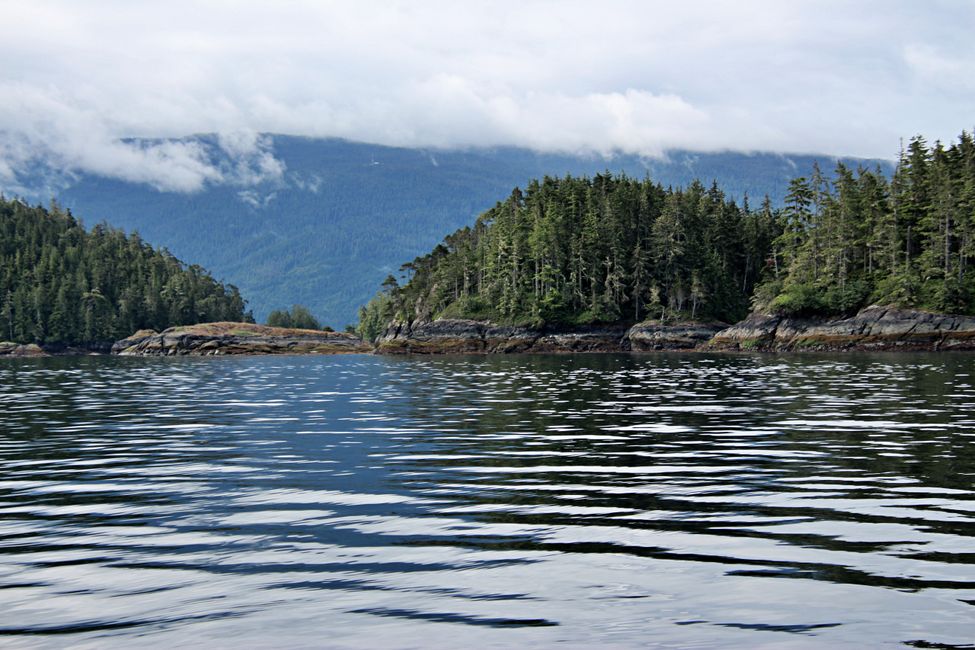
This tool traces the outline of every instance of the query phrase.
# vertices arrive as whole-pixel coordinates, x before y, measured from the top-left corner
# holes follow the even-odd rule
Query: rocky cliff
[[[219,322],[171,328],[159,333],[149,330],[142,330],[125,339],[116,342],[112,349],[113,354],[129,356],[160,356],[191,355],[198,356],[254,354],[321,354],[368,352],[373,348],[354,335],[345,333],[270,327],[246,323]]]
[[[823,350],[975,350],[975,317],[939,314],[916,310],[871,306],[852,317],[843,319],[802,319],[755,313],[745,320],[717,333],[707,347],[716,350],[751,350],[774,351]]]
[[[651,321],[632,326],[592,326],[569,330],[539,329],[517,326],[502,326],[482,321],[455,319],[444,319],[435,321],[391,324],[377,343],[377,352],[395,354],[494,353],[601,352],[616,352],[634,350],[671,350],[692,348],[707,341],[717,332],[724,328],[724,324],[690,323],[668,324]]]

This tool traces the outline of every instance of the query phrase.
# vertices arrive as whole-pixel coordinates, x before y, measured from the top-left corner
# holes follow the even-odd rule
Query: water
[[[975,631],[975,357],[962,355],[846,356],[569,355],[411,359],[364,356],[195,359],[66,358],[0,361],[0,644],[7,646],[142,647],[594,647],[753,648],[972,647]]]

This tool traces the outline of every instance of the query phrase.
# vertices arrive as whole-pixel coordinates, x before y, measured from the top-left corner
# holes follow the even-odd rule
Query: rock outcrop
[[[33,357],[48,356],[46,352],[39,346],[35,344],[21,344],[10,342],[0,342],[0,356],[17,357]]]
[[[491,354],[495,353],[598,352],[611,352],[626,349],[626,327],[619,326],[578,328],[570,331],[540,330],[519,326],[500,326],[489,322],[457,319],[444,319],[427,322],[402,323],[398,322],[391,324],[377,342],[376,352],[393,354],[402,353],[424,354],[467,353]]]
[[[726,323],[692,321],[686,322],[669,323],[657,321],[648,321],[632,326],[627,334],[630,349],[634,351],[673,350],[694,349],[709,342],[714,335],[728,327]]]
[[[817,350],[827,351],[840,350],[975,350],[975,317],[938,314],[924,311],[877,306],[870,306],[852,317],[838,320],[789,318],[775,315],[753,314],[745,320],[717,333],[708,345],[709,350],[751,350],[774,351]]]
[[[668,350],[689,349],[706,342],[727,325],[710,323],[665,323],[650,321],[628,328],[624,326],[593,326],[562,330],[556,329],[536,329],[520,326],[500,326],[489,322],[457,319],[444,319],[427,322],[392,323],[377,343],[377,352],[395,354],[441,354],[450,353],[471,354],[578,352],[617,352],[633,350]]]
[[[387,354],[478,354],[695,350],[814,351],[867,350],[975,350],[975,317],[938,314],[917,310],[872,306],[849,318],[832,320],[755,314],[732,326],[710,322],[671,322],[649,321],[632,326],[593,326],[565,330],[496,325],[491,322],[456,319],[391,324],[377,342],[374,351]],[[374,348],[352,334],[279,328],[243,323],[222,322],[171,328],[160,333],[144,329],[114,344],[112,354],[139,356],[275,354],[323,354],[369,352]],[[0,355],[39,356],[46,354],[39,346],[0,343]]]
[[[245,323],[219,322],[170,328],[158,333],[151,330],[142,330],[125,339],[116,342],[112,349],[113,354],[128,356],[163,356],[186,355],[202,356],[225,355],[310,354],[324,354],[369,352],[372,348],[355,335],[345,333],[271,327]]]

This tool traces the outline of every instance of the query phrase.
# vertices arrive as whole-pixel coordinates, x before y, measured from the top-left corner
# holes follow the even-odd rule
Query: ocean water
[[[0,645],[11,647],[153,647],[504,648],[516,646],[572,648],[750,648],[975,647],[975,357],[967,355],[620,355],[405,358],[371,356],[144,359],[100,357],[0,360]]]

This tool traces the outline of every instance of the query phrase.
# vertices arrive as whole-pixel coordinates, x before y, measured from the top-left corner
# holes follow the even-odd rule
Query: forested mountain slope
[[[620,155],[612,157],[541,154],[521,149],[446,151],[395,148],[342,141],[273,136],[270,151],[286,166],[282,177],[253,186],[210,185],[198,193],[161,192],[147,186],[88,176],[66,180],[39,170],[34,176],[36,195],[30,198],[47,203],[53,191],[60,202],[93,223],[104,220],[115,226],[137,231],[149,241],[166,247],[182,259],[191,259],[240,287],[259,320],[273,309],[297,303],[307,305],[322,322],[338,328],[355,321],[357,309],[373,295],[378,284],[404,261],[430,250],[447,233],[467,224],[515,187],[542,176],[591,175],[608,170],[641,179],[648,175],[664,186],[689,184],[693,179],[717,180],[728,197],[740,200],[746,192],[757,202],[767,193],[777,205],[785,195],[791,177],[809,172],[814,161],[832,167],[834,160],[826,156],[671,152],[662,160]],[[217,158],[223,155],[214,138],[201,137],[196,140]]]
[[[199,266],[187,266],[166,252],[152,248],[136,235],[126,236],[122,231],[99,225],[87,232],[71,215],[56,208],[31,207],[19,201],[0,199],[0,340],[28,343],[80,345],[111,343],[145,327],[160,330],[171,326],[211,321],[239,321],[245,318],[244,303],[235,286],[220,284]]]

